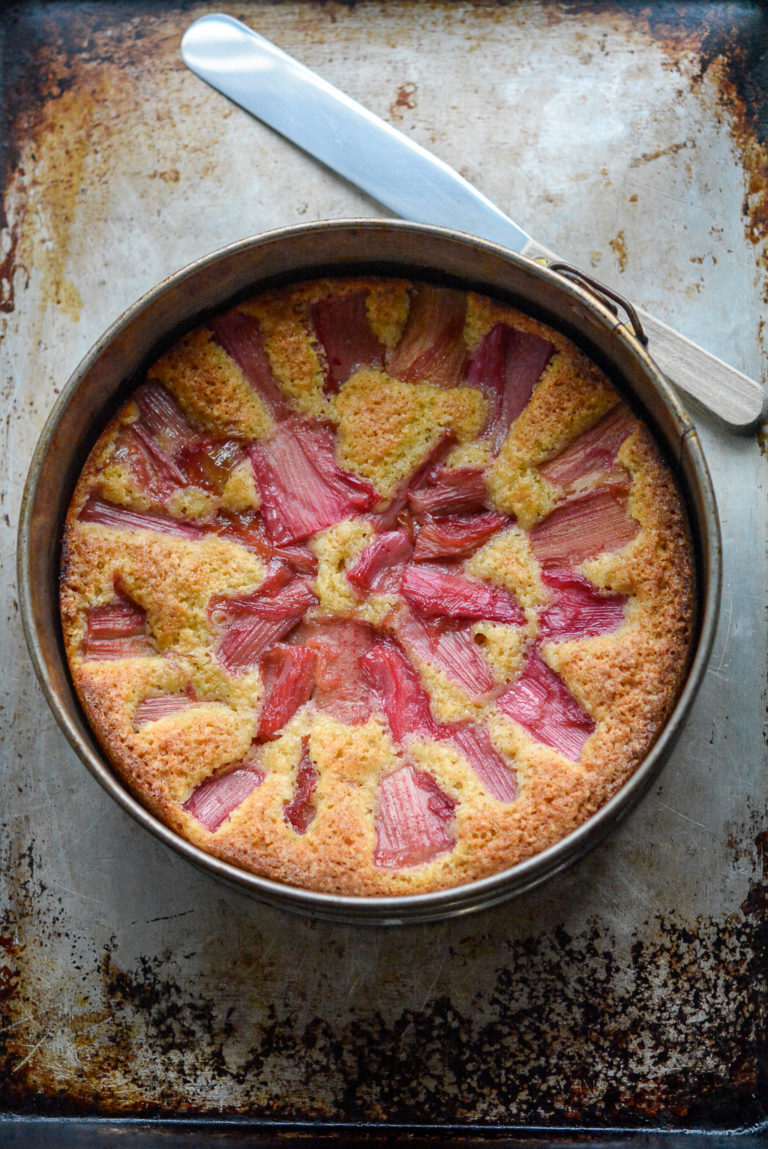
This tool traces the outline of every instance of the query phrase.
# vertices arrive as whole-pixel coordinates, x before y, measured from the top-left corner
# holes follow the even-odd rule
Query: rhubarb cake
[[[685,511],[675,481],[652,436],[597,367],[564,335],[497,300],[452,288],[385,278],[343,278],[292,285],[242,302],[187,333],[159,358],[95,443],[75,489],[65,527],[61,583],[63,633],[72,677],[89,722],[118,776],[159,819],[202,850],[258,875],[308,889],[355,896],[416,894],[448,888],[499,872],[555,844],[598,810],[634,772],[666,721],[686,671],[695,613],[694,565]]]

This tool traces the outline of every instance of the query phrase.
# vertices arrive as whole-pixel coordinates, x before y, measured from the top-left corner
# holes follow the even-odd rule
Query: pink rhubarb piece
[[[215,832],[234,811],[264,780],[265,775],[258,762],[256,746],[252,748],[248,755],[236,766],[207,779],[196,788],[181,808],[195,817],[209,832]]]
[[[544,570],[542,574],[543,581],[553,595],[553,601],[539,617],[539,632],[541,641],[562,641],[596,636],[614,631],[623,623],[625,615],[626,596],[599,592],[587,579],[571,570]]]
[[[554,346],[549,342],[531,333],[521,331],[501,322],[492,327],[473,356],[466,381],[482,390],[489,399],[490,414],[484,435],[490,439],[493,449],[497,451],[506,437],[511,424],[521,413],[529,401],[534,388],[554,351]]]
[[[383,366],[385,349],[372,330],[368,318],[366,302],[367,292],[362,290],[344,294],[331,294],[318,301],[312,308],[312,318],[318,339],[323,348],[327,367],[324,391],[326,395],[336,394],[341,386],[355,370],[365,365],[379,367]]]
[[[319,775],[309,755],[309,738],[305,736],[302,742],[302,755],[298,765],[296,782],[293,799],[284,805],[284,816],[287,823],[299,834],[305,834],[316,814],[316,809],[311,800],[317,786]]]
[[[541,474],[552,483],[567,489],[577,484],[584,485],[609,474],[613,470],[619,449],[626,438],[636,427],[637,423],[630,411],[622,404],[618,404],[604,416],[590,429],[578,437],[557,456],[540,467]]]
[[[184,693],[166,692],[146,697],[139,702],[134,713],[134,725],[136,729],[146,724],[181,712],[189,708],[200,704],[194,691],[190,685]]]
[[[401,585],[402,594],[415,611],[429,618],[444,618],[494,621],[503,623],[520,624],[525,620],[520,608],[507,590],[491,583],[470,579],[459,573],[429,564],[410,564],[405,570]]]
[[[387,506],[382,510],[369,515],[368,519],[377,531],[386,531],[402,526],[406,522],[410,534],[411,518],[409,507],[411,491],[419,488],[437,468],[456,442],[455,434],[450,428],[442,432],[422,462],[411,475],[406,477],[398,487]]]
[[[157,652],[149,634],[145,610],[116,587],[116,599],[102,606],[89,608],[86,617],[86,627],[82,645],[82,657],[86,660],[111,660],[152,655]]]
[[[119,462],[126,462],[134,482],[141,492],[151,500],[162,503],[177,491],[189,485],[187,477],[171,457],[156,441],[138,421],[122,429],[113,458]]]
[[[418,484],[414,483],[408,490],[408,502],[414,515],[448,515],[470,513],[485,510],[487,494],[483,469],[469,467],[449,468],[438,466],[430,471]]]
[[[399,620],[396,629],[397,637],[407,651],[439,669],[473,698],[478,698],[489,693],[494,687],[494,679],[488,663],[475,640],[470,626],[416,618],[410,614],[404,614]]]
[[[254,667],[263,653],[289,633],[301,619],[308,607],[317,601],[304,580],[297,578],[272,594],[248,596],[248,602],[243,595],[237,599],[233,609],[232,619],[223,631],[215,652],[218,660],[231,674],[238,675]],[[217,612],[226,611],[222,603],[216,607]]]
[[[263,603],[265,596],[273,596],[295,578],[294,574],[288,564],[280,560],[273,560],[267,565],[262,583],[257,590],[243,595],[216,595],[211,597],[208,608],[209,618],[216,624],[224,624],[239,620],[246,620],[260,615],[264,609],[270,611],[269,601],[265,609]],[[293,599],[289,598],[285,603],[278,599],[277,604],[278,612],[283,606],[288,607],[288,613],[292,613]]]
[[[452,849],[456,841],[454,823],[455,800],[442,791],[432,776],[408,764],[381,779],[378,792],[378,807],[375,817],[376,843],[374,853],[374,865],[386,869],[400,869],[424,864]]]
[[[425,517],[418,534],[413,559],[420,561],[448,558],[455,559],[467,557],[492,538],[497,532],[511,524],[514,520],[495,511],[488,511],[484,513],[443,518]]]
[[[173,537],[197,540],[205,536],[206,529],[195,524],[179,521],[162,512],[150,512],[138,511],[108,502],[92,494],[82,507],[78,517],[80,521],[91,523],[114,529],[127,530],[143,529]]]
[[[375,632],[366,623],[351,619],[340,619],[327,622],[318,621],[304,624],[298,629],[293,640],[312,651],[316,658],[312,699],[316,706],[347,725],[360,725],[367,721],[375,708],[377,701],[364,668],[364,659],[375,640]]]
[[[258,320],[253,316],[235,308],[226,313],[211,320],[210,326],[218,343],[237,364],[255,391],[259,394],[273,417],[278,420],[287,417],[292,409],[274,376],[264,347]]]
[[[174,457],[185,448],[196,446],[202,435],[188,421],[176,402],[160,384],[154,381],[150,381],[141,385],[134,394],[133,398],[139,408],[140,422],[150,436],[154,438],[164,450]]]
[[[534,650],[529,656],[520,678],[499,696],[497,703],[501,712],[520,724],[534,739],[557,750],[574,763],[580,760],[584,744],[595,728],[595,722],[581,707],[571,694],[563,680],[544,662],[538,651]]]
[[[499,802],[511,802],[515,800],[518,792],[517,777],[507,761],[496,749],[486,728],[470,723],[453,725],[451,739],[466,757],[482,782],[488,790]]]
[[[529,536],[531,547],[537,559],[546,567],[565,567],[577,565],[585,560],[601,553],[617,551],[634,539],[639,529],[639,524],[627,514],[627,492],[625,484],[615,484],[609,487],[601,487],[571,498],[561,504],[532,530]]]
[[[352,514],[371,509],[380,499],[371,485],[341,468],[335,459],[335,435],[321,424],[310,424],[298,419],[289,419],[278,426],[272,439],[251,449],[251,458],[261,495],[261,510],[270,542],[280,546],[298,542]]]
[[[401,529],[387,532],[377,536],[362,552],[347,573],[347,578],[358,593],[394,593],[398,591],[405,567],[413,556],[414,548],[406,531]]]
[[[275,737],[309,699],[314,685],[314,674],[317,657],[315,652],[305,647],[285,645],[276,645],[263,656],[260,667],[264,682],[264,695],[259,719],[258,738],[267,740]]]
[[[395,349],[386,354],[386,369],[393,377],[410,382],[427,381],[437,386],[450,387],[461,384],[467,357],[463,337],[466,303],[463,293],[427,285],[420,285],[413,290],[408,318],[401,338]]]
[[[379,704],[386,717],[395,741],[402,744],[408,737],[427,738],[438,738],[440,730],[432,715],[428,696],[422,684],[419,674],[396,643],[386,639],[378,639],[363,657],[362,661],[367,678],[376,692]]]

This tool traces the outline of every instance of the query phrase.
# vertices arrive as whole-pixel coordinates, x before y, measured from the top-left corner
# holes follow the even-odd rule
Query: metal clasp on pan
[[[547,264],[548,269],[573,280],[578,284],[585,287],[592,294],[618,318],[619,314],[616,304],[623,308],[629,319],[635,337],[643,346],[647,347],[648,339],[644,331],[638,315],[634,307],[628,300],[605,285],[572,265],[562,262],[553,262]]]

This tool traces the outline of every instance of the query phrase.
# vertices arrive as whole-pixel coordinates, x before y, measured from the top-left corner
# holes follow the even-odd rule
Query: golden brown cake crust
[[[70,670],[84,710],[116,774],[153,814],[200,849],[256,874],[313,890],[352,895],[416,894],[451,887],[499,872],[559,842],[603,806],[636,769],[662,729],[685,676],[695,621],[696,595],[689,529],[677,486],[647,428],[626,409],[606,377],[563,335],[504,305],[474,294],[447,297],[401,280],[356,278],[307,282],[239,304],[268,383],[254,382],[254,350],[235,323],[190,331],[150,369],[146,386],[104,429],[84,468],[71,501],[63,543],[61,618]],[[289,453],[306,440],[317,458],[330,449],[348,508],[314,530],[274,524],[296,496],[281,484],[279,444]],[[273,703],[268,651],[312,651],[314,683],[278,731],[265,732],[265,709]],[[439,587],[447,572],[503,603],[498,617],[452,613],[440,623],[411,587],[426,573]],[[366,657],[372,645],[418,683],[408,697],[429,699],[413,730],[403,733]],[[536,354],[549,347],[522,410],[503,423],[504,404],[481,374],[511,364],[513,355]],[[373,544],[386,532],[407,538],[411,551],[394,582],[362,590],[349,578]],[[248,660],[239,641],[273,596],[293,592],[307,599],[300,615]],[[420,509],[419,495],[446,478],[481,474],[484,504],[444,514]],[[467,551],[424,557],[426,538],[486,515],[494,529]],[[350,673],[357,687],[321,686],[322,642],[335,633],[344,658],[362,642]],[[215,826],[200,803],[212,781],[236,775],[245,787]],[[336,382],[331,363],[336,346],[323,325],[331,320],[354,329],[348,341],[364,359]],[[455,731],[480,730],[506,782],[473,765]],[[472,644],[471,664],[486,686],[473,688],[440,643]],[[435,329],[409,365],[403,350],[419,307]],[[425,842],[397,824],[401,802],[424,801]],[[407,777],[423,788],[395,799],[388,780]],[[532,693],[546,694],[545,710],[531,718]]]

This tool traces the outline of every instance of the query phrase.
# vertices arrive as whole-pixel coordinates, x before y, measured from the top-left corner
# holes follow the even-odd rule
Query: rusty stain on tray
[[[56,1058],[32,1056],[38,1046],[51,1045],[62,1018],[37,1016],[36,1001],[24,991],[22,934],[35,922],[29,944],[44,948],[60,926],[34,912],[34,902],[44,898],[30,850],[17,859],[19,909],[2,920],[2,1031],[0,1035],[0,1104],[49,1112],[175,1115],[193,1110],[202,1065],[208,1090],[226,1086],[241,1100],[232,1110],[274,1118],[440,1123],[448,1113],[465,1120],[479,1107],[481,1120],[580,1121],[590,1124],[711,1122],[721,1127],[758,1120],[764,1112],[766,1066],[761,1031],[761,1005],[768,987],[761,946],[767,939],[768,885],[754,881],[738,919],[719,924],[705,918],[690,926],[673,915],[660,916],[635,933],[629,970],[618,970],[610,939],[595,922],[582,936],[572,937],[561,927],[516,942],[487,986],[478,986],[471,1010],[462,1010],[443,992],[386,1020],[378,1010],[360,1011],[347,1021],[323,1013],[305,1019],[303,1003],[269,1002],[257,1029],[242,1023],[254,996],[252,955],[259,940],[245,932],[238,952],[227,955],[228,1008],[192,980],[181,981],[171,955],[140,956],[132,968],[121,968],[114,943],[95,962],[103,993],[103,1004],[86,1003],[70,1022],[83,1071],[75,1081],[62,1081]],[[456,969],[472,970],[476,939],[457,937],[446,955]],[[150,1094],[135,1081],[138,1064],[163,1067]],[[338,969],[355,943],[354,935],[337,934]],[[418,929],[388,936],[395,949],[414,939]],[[716,1001],[724,1012],[713,1028],[707,1014]],[[306,927],[303,940],[311,950],[318,938]],[[92,971],[73,969],[76,979]],[[757,842],[765,856],[766,835]],[[384,961],[391,945],[381,942]]]
[[[15,882],[0,924],[0,1100],[7,1109],[58,1113],[219,1112],[223,1096],[234,1111],[270,1117],[430,1122],[457,1119],[614,1124],[709,1122],[724,1128],[762,1119],[768,1107],[768,1065],[761,1026],[766,994],[768,872],[752,881],[746,902],[727,921],[659,914],[635,929],[630,961],[620,969],[614,940],[598,920],[576,937],[558,927],[509,942],[502,955],[490,954],[493,933],[483,938],[480,917],[463,939],[458,928],[447,938],[448,988],[426,994],[423,1009],[407,1004],[386,1018],[373,999],[345,1013],[314,999],[263,1004],[258,999],[260,931],[247,920],[234,952],[226,953],[226,988],[199,975],[182,976],[176,955],[148,953],[124,964],[116,942],[72,967],[65,998],[77,1000],[80,981],[100,989],[66,1017],[40,1015],[30,970],[67,935],[67,922],[36,872],[34,848],[26,843],[4,861]],[[79,316],[80,292],[70,273],[75,214],[84,196],[91,216],[103,226],[103,183],[112,177],[112,134],[145,122],[158,57],[175,62],[179,29],[194,15],[188,7],[158,13],[152,4],[89,5],[31,6],[29,19],[17,8],[6,29],[10,48],[20,52],[5,87],[3,160],[6,197],[0,217],[0,314],[13,313],[16,293],[34,270],[41,276],[43,300],[74,322]],[[694,85],[715,84],[718,107],[740,152],[745,175],[744,227],[762,267],[768,267],[768,90],[760,81],[765,22],[727,24],[701,6],[573,4],[544,7],[551,23],[591,14],[628,32],[643,31],[676,68],[681,57],[698,59]],[[356,946],[375,947],[342,930],[325,936],[303,923],[296,928],[310,962],[335,962],[341,976]],[[324,4],[292,25],[307,43],[321,41],[333,20],[340,24],[346,6]],[[383,937],[371,965],[383,977],[403,949],[426,935],[413,929]],[[77,1072],[62,1071],[55,1041],[60,1028],[69,1026],[77,1055]],[[416,107],[417,83],[403,80],[389,109],[394,120]],[[176,158],[148,170],[148,177],[172,188],[182,180]],[[474,17],[503,26],[505,6],[477,4]],[[696,144],[688,138],[635,161],[647,164]],[[471,1005],[460,1005],[451,987],[476,986]],[[286,930],[280,918],[265,910],[265,927]],[[738,862],[745,852],[742,829],[731,850]],[[444,5],[423,5],[424,19],[440,15]],[[623,232],[617,233],[615,255],[626,261]],[[80,953],[84,939],[71,937],[72,953]],[[242,3],[233,11],[247,19],[250,9]],[[765,861],[765,834],[755,842]]]
[[[763,62],[768,48],[763,21],[758,12],[754,13],[754,32],[750,35],[748,11],[744,20],[730,24],[726,20],[707,19],[700,9],[691,8],[687,16],[683,8],[682,17],[688,24],[690,33],[699,40],[696,47],[700,62],[695,84],[700,87],[706,78],[713,79],[719,92],[718,116],[726,116],[734,139],[739,148],[748,185],[743,210],[747,236],[754,245],[762,245],[768,238],[768,88],[765,83]],[[679,48],[679,30],[662,15],[648,18],[651,34],[662,33],[660,42],[673,60]],[[758,258],[762,266],[768,266],[768,254],[761,252]]]
[[[401,85],[398,91],[396,99],[390,105],[390,114],[395,119],[402,119],[406,109],[411,110],[416,107],[416,102],[415,98],[418,88],[416,84],[408,82]]]
[[[690,147],[696,148],[696,140],[690,139],[681,141],[667,147],[651,153],[643,153],[631,162],[630,167],[638,167],[644,164],[652,162],[665,156],[674,155],[683,150]]]
[[[0,269],[0,312],[14,311],[16,274],[20,273],[28,279],[30,267],[41,272],[43,301],[58,308],[75,323],[79,318],[81,302],[79,288],[67,276],[73,227],[78,206],[83,201],[97,221],[104,217],[98,202],[110,172],[111,136],[121,129],[130,131],[132,119],[139,123],[146,93],[136,81],[143,68],[151,81],[151,62],[170,34],[161,26],[153,38],[150,27],[137,36],[139,16],[134,18],[134,37],[112,40],[108,13],[92,21],[70,10],[66,19],[56,20],[53,12],[43,15],[35,29],[40,43],[24,44],[24,67],[19,70],[18,82],[6,84],[2,121],[6,128],[5,158],[6,197],[0,219],[5,238]],[[55,53],[46,46],[55,28],[58,49]],[[158,172],[157,177],[174,182],[173,172]],[[108,33],[100,43],[99,31]]]
[[[624,271],[626,267],[627,262],[626,239],[624,229],[620,229],[616,236],[609,242],[610,249],[617,255],[620,270]]]

